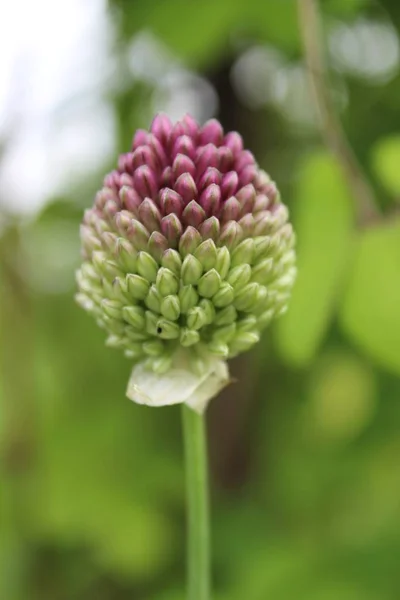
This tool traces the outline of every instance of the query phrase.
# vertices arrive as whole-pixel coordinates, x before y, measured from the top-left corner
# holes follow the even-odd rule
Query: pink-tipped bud
[[[149,135],[149,133],[142,129],[138,129],[140,130],[137,130],[134,136],[132,143],[132,149],[134,150],[140,146],[144,145],[148,143]]]
[[[164,188],[160,194],[160,204],[163,215],[167,215],[173,213],[180,217],[182,213],[184,207],[184,203],[182,198],[177,192],[172,189],[168,188]]]
[[[157,206],[154,201],[149,198],[145,198],[138,210],[140,219],[145,226],[149,231],[159,230],[161,223],[161,217],[160,212]]]
[[[178,137],[175,142],[172,151],[172,155],[175,156],[178,154],[183,154],[187,156],[194,161],[195,155],[195,149],[194,144],[191,137],[187,135],[183,135]]]
[[[198,186],[199,191],[201,191],[205,188],[212,184],[220,185],[222,180],[222,176],[219,170],[213,167],[208,167],[204,173],[201,177],[199,181]]]
[[[147,165],[143,165],[136,170],[134,174],[134,185],[136,190],[142,198],[148,197],[153,198],[156,196],[157,190],[157,184],[154,173]]]
[[[196,157],[195,162],[198,175],[206,170],[207,167],[219,168],[219,156],[217,147],[210,143],[205,146],[198,148],[196,153]]]
[[[224,141],[224,145],[230,149],[235,157],[237,157],[243,149],[243,142],[242,138],[239,133],[234,131],[226,134]]]
[[[188,173],[193,177],[195,176],[196,170],[195,166],[192,160],[187,156],[183,154],[178,153],[175,158],[172,167],[173,174],[176,179],[183,174]]]
[[[212,239],[217,242],[220,234],[220,222],[217,217],[213,216],[204,221],[199,228],[200,233],[203,239]]]
[[[151,133],[155,135],[159,139],[161,143],[165,145],[167,144],[172,131],[173,127],[172,123],[167,115],[160,113],[153,119],[150,129]]]
[[[205,212],[207,216],[216,215],[219,211],[221,200],[221,190],[219,186],[215,184],[211,184],[203,191],[200,197],[199,201]]]
[[[139,195],[134,189],[130,187],[125,186],[120,189],[119,196],[123,207],[130,211],[134,214],[137,214],[137,211],[142,201],[142,199]]]
[[[147,165],[151,170],[157,169],[157,164],[155,156],[153,152],[149,146],[139,146],[134,152],[129,155],[129,158],[127,158],[127,162],[129,166],[129,170],[133,173],[136,169],[143,165]]]
[[[235,194],[238,188],[239,183],[239,179],[238,174],[234,171],[228,171],[222,178],[221,189],[222,197],[227,198]]]
[[[201,129],[199,139],[200,145],[205,145],[211,143],[218,147],[221,143],[223,138],[223,130],[221,124],[215,119],[211,119],[207,121]]]
[[[182,215],[182,220],[185,225],[189,225],[198,228],[200,224],[204,221],[206,215],[204,209],[193,199],[184,209]]]
[[[197,143],[198,141],[197,139],[199,130],[199,126],[197,122],[194,118],[187,114],[185,114],[181,122],[184,128],[184,132],[188,135],[193,138],[194,142]]]
[[[241,214],[243,215],[253,211],[256,199],[256,192],[254,187],[252,184],[248,184],[243,187],[236,193],[236,197],[241,205]]]
[[[223,203],[220,216],[221,222],[225,222],[238,219],[241,212],[241,206],[238,200],[233,196],[227,200]]]
[[[225,173],[232,169],[234,162],[232,151],[228,147],[223,146],[218,149],[219,161],[219,168],[222,173]]]
[[[181,235],[183,230],[181,221],[176,214],[172,213],[162,218],[161,223],[161,230],[163,234],[169,242],[170,247],[174,248],[177,247],[179,239]]]
[[[175,183],[174,188],[177,193],[181,196],[185,204],[186,204],[192,200],[197,198],[197,190],[195,182],[193,178],[189,173],[185,173],[178,177]]]
[[[257,172],[257,167],[254,165],[249,165],[245,167],[240,171],[239,176],[240,184],[243,186],[254,182]]]

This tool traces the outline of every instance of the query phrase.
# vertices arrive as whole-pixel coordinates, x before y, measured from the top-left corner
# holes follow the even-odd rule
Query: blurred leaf
[[[243,11],[241,2],[233,3],[229,0],[193,2],[185,0],[176,0],[144,2],[134,2],[123,0],[114,0],[113,4],[122,8],[123,27],[128,37],[132,36],[141,29],[149,29],[170,48],[190,64],[203,64],[212,58],[214,60],[217,53],[221,52],[229,39],[229,33]]]
[[[371,3],[371,0],[325,0],[324,6],[324,10],[336,16],[342,17],[344,18],[356,15],[363,9],[367,7],[367,5]]]
[[[373,168],[377,175],[388,192],[394,196],[395,200],[400,201],[400,135],[393,135],[379,140],[374,146],[371,158]]]
[[[368,365],[350,353],[331,351],[324,355],[323,359],[319,363],[311,379],[311,384],[308,396],[310,401],[305,408],[305,421],[309,428],[317,438],[324,442],[336,441],[343,442],[356,437],[372,420],[376,407],[376,380],[375,375]]]
[[[298,242],[298,277],[287,314],[279,323],[277,329],[277,341],[280,352],[287,361],[296,365],[303,366],[310,363],[318,349],[330,324],[351,252],[351,238],[352,212],[350,199],[338,168],[333,159],[327,153],[317,153],[308,157],[301,166],[295,203],[294,225]]]
[[[399,374],[400,372],[400,220],[387,225],[383,225],[366,231],[359,237],[352,274],[345,296],[341,311],[341,323],[347,334],[364,350],[383,366]]]

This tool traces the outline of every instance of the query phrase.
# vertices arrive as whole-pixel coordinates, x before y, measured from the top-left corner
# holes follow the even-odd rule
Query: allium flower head
[[[161,113],[153,121],[149,131],[138,130],[133,138],[132,149],[119,157],[118,168],[107,175],[91,209],[86,210],[81,228],[81,237],[84,262],[77,274],[79,290],[77,300],[108,333],[107,344],[119,348],[136,363],[127,395],[138,402],[160,404],[187,401],[186,392],[179,393],[176,386],[185,379],[185,388],[202,389],[203,404],[225,384],[228,378],[225,360],[251,348],[259,339],[261,330],[286,310],[295,275],[294,234],[275,184],[265,172],[259,168],[251,152],[244,149],[240,135],[235,132],[225,133],[217,120],[212,119],[201,127],[188,115],[174,125]]]

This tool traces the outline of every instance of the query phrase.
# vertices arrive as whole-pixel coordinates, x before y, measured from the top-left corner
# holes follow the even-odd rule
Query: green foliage
[[[400,135],[393,135],[382,139],[374,146],[371,159],[373,169],[387,191],[393,196],[396,201],[400,201]]]
[[[333,312],[338,300],[346,270],[352,255],[351,233],[352,219],[351,201],[339,169],[330,156],[324,153],[311,154],[300,166],[293,219],[297,237],[298,275],[288,312],[278,325],[277,339],[279,350],[287,361],[296,365],[306,365],[312,361],[332,320]]]
[[[344,329],[358,345],[380,364],[396,373],[400,373],[400,280],[399,276],[400,254],[400,224],[397,220],[391,223],[369,229],[359,236],[356,249],[352,275],[345,295],[341,312],[341,321]]]

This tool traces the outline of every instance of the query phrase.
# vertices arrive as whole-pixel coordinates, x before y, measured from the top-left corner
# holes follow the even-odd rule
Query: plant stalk
[[[209,514],[208,481],[207,452],[205,418],[183,404],[182,411],[183,431],[185,454],[187,513],[187,566],[188,600],[210,600],[210,537]]]

